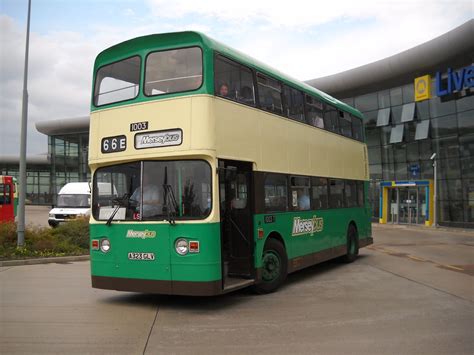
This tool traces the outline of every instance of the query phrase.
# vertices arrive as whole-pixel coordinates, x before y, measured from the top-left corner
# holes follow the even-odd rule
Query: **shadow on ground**
[[[161,295],[153,294],[145,294],[124,292],[107,298],[103,298],[101,302],[112,304],[119,304],[148,307],[165,306],[166,308],[187,310],[206,311],[216,311],[222,309],[229,309],[248,301],[260,297],[266,297],[266,295],[258,295],[250,287],[219,296],[202,297],[194,296]],[[336,259],[312,266],[289,275],[283,285],[277,292],[281,292],[290,287],[306,282],[323,274],[332,271],[348,266],[348,264],[341,262]],[[367,255],[360,255],[358,259],[354,264],[368,257]]]

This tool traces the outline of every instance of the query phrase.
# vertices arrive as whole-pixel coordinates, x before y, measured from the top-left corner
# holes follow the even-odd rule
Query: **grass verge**
[[[26,258],[53,257],[89,254],[89,226],[88,219],[77,219],[60,225],[56,228],[42,227],[27,227],[25,231],[25,245],[22,247],[17,247],[17,227],[16,223],[0,223],[0,260],[22,259]]]

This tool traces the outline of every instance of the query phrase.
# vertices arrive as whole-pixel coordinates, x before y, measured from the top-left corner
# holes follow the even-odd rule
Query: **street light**
[[[26,42],[25,51],[24,74],[23,88],[22,105],[22,118],[21,123],[20,146],[19,178],[19,197],[18,214],[17,237],[17,246],[22,247],[25,242],[25,207],[27,179],[26,175],[26,161],[27,139],[28,100],[28,92],[27,88],[28,74],[29,37],[30,27],[31,0],[28,0],[28,12],[27,21]]]
[[[433,224],[436,229],[437,225],[437,159],[436,161],[437,154],[435,153],[434,152],[430,158],[433,162],[434,176],[434,202],[433,209],[434,207],[433,214]]]

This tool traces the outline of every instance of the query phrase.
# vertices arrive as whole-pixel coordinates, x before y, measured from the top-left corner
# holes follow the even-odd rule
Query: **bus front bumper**
[[[187,281],[152,280],[144,279],[139,279],[123,278],[103,276],[97,276],[91,275],[92,285],[93,288],[123,291],[160,294],[198,296],[210,296],[222,294],[222,281],[220,280],[203,282]]]

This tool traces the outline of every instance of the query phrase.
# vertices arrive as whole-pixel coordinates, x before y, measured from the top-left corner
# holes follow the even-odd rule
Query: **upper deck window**
[[[340,130],[341,134],[347,137],[352,137],[352,121],[351,116],[347,113],[342,111],[338,111],[339,113],[339,120]]]
[[[304,109],[304,97],[302,92],[291,87],[283,84],[284,101],[285,105],[284,104],[285,110],[285,116],[290,118],[301,122],[305,122]]]
[[[154,52],[148,55],[146,60],[145,77],[145,95],[152,96],[180,92],[198,89],[202,84],[203,65],[202,64],[202,53],[199,47],[186,48]]]
[[[357,117],[351,115],[352,123],[352,137],[356,139],[356,140],[363,141],[363,127],[362,120]]]
[[[307,119],[307,120],[310,125],[321,128],[324,128],[324,104],[319,100],[311,96],[307,95],[306,96]]]
[[[94,105],[99,106],[131,99],[136,98],[139,92],[140,70],[141,57],[135,56],[102,67],[97,71],[95,83],[94,98]]]
[[[250,69],[229,59],[228,59],[219,55],[215,57],[215,95],[254,106],[255,104],[255,93],[252,73]]]
[[[282,95],[282,89],[280,83],[276,80],[272,78],[266,76],[262,74],[258,74],[257,78],[259,99],[260,107],[264,110],[279,114],[283,114]]]
[[[325,124],[325,128],[328,130],[339,134],[340,133],[339,126],[339,114],[335,107],[334,107],[330,105],[326,105],[326,109],[324,118]]]

